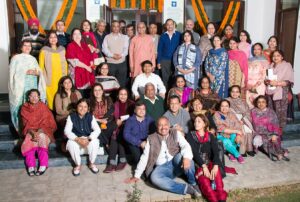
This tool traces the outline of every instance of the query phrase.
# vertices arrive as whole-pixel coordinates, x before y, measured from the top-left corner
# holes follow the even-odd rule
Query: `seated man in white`
[[[132,92],[136,101],[138,99],[143,95],[144,95],[145,87],[146,84],[150,82],[151,83],[155,86],[156,91],[156,95],[157,93],[163,98],[165,97],[166,89],[160,77],[157,75],[153,73],[153,66],[151,61],[147,60],[143,62],[142,62],[141,66],[142,66],[143,73],[137,76],[134,81],[132,87]]]
[[[190,194],[197,198],[201,195],[195,179],[195,168],[193,160],[193,154],[190,145],[185,139],[182,133],[175,130],[170,130],[170,125],[169,120],[165,117],[160,117],[157,122],[157,132],[148,136],[146,144],[142,155],[136,169],[133,177],[126,180],[129,183],[138,182],[143,172],[145,171],[146,177],[150,177],[151,182],[160,189],[179,194]],[[187,177],[188,184],[175,181],[174,178],[183,174]]]
[[[69,139],[67,143],[66,148],[70,153],[71,157],[75,164],[75,166],[73,169],[73,176],[79,176],[80,174],[81,159],[80,155],[84,153],[86,149],[89,156],[89,167],[91,171],[95,174],[99,172],[98,168],[96,167],[94,163],[96,159],[99,148],[99,142],[98,137],[100,134],[101,130],[95,118],[92,114],[88,112],[89,108],[88,101],[83,98],[78,101],[77,105],[76,112],[75,112],[68,116],[66,124],[64,131],[65,134]]]

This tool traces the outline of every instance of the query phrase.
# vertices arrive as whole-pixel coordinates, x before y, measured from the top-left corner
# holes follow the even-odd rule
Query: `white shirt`
[[[65,127],[64,132],[67,137],[71,140],[75,140],[78,136],[74,133],[72,131],[73,127],[73,123],[70,116],[68,116]],[[101,130],[94,116],[93,115],[92,123],[91,121],[91,125],[93,132],[92,131],[88,138],[92,140],[97,139],[101,132]]]
[[[155,93],[159,92],[159,94],[164,94],[166,93],[166,89],[160,77],[157,75],[153,73],[152,73],[147,77],[145,73],[141,73],[143,74],[138,75],[135,79],[132,86],[132,92],[135,96],[139,96],[140,95],[138,89],[140,88],[144,88],[147,83],[152,83],[155,87]]]
[[[179,143],[180,151],[180,152],[183,157],[184,158],[192,160],[193,159],[193,155],[191,147],[184,137],[182,133],[178,131],[177,132],[177,142]],[[135,171],[134,177],[139,178],[140,178],[145,169],[147,165],[148,160],[150,151],[150,145],[148,140],[147,142],[142,155]],[[166,142],[167,141],[163,140],[161,146],[160,152],[155,164],[156,165],[158,166],[163,164],[173,159],[173,156],[169,153]]]

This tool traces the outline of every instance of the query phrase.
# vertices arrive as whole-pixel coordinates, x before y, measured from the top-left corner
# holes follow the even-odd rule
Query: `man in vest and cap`
[[[160,117],[157,122],[157,132],[148,136],[147,142],[142,155],[135,171],[134,177],[127,179],[126,182],[129,183],[137,182],[145,170],[145,176],[150,178],[151,182],[160,189],[179,194],[190,194],[196,198],[201,196],[200,192],[195,180],[195,170],[192,151],[190,145],[185,139],[182,133],[176,130],[170,128],[169,120],[165,117]],[[176,182],[174,178],[183,174],[184,174],[188,180],[188,184],[184,183]]]

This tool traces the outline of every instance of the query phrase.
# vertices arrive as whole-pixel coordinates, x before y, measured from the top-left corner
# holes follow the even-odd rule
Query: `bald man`
[[[200,39],[200,35],[192,29],[194,29],[194,21],[190,19],[188,19],[185,24],[185,30],[188,30],[192,32],[195,45],[199,45]]]

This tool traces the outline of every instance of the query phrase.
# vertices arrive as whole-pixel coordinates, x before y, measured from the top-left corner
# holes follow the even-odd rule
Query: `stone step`
[[[300,146],[300,132],[296,133],[290,132],[292,133],[284,133],[282,137],[282,145],[284,148],[296,146]]]
[[[295,110],[294,115],[295,120],[300,120],[300,111],[296,111]]]
[[[299,132],[300,134],[300,120],[295,120],[294,122],[287,124],[283,131],[285,133]]]
[[[0,152],[0,170],[9,169],[16,169],[25,168],[24,162],[24,158],[20,154],[16,154],[11,152]],[[71,158],[68,154],[64,154],[53,151],[49,151],[49,167],[53,167],[70,166],[70,170],[73,165],[73,163]],[[96,159],[95,164],[99,165],[102,164],[106,164],[107,162],[108,155],[98,155]],[[87,165],[88,163],[88,157],[89,156],[83,155],[81,159],[81,164],[83,165]]]

